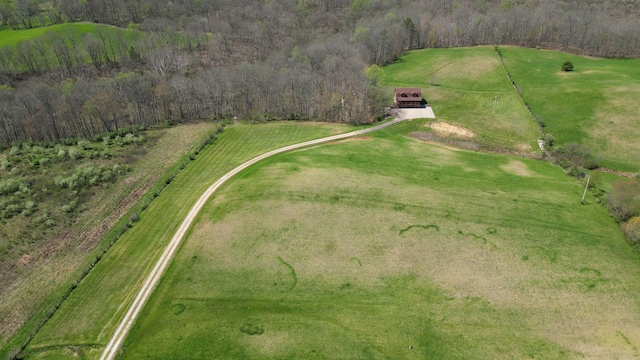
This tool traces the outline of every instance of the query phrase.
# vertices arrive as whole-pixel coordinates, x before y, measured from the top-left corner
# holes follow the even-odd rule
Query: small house
[[[404,108],[414,108],[422,106],[421,88],[399,88],[395,89],[395,93],[394,102],[397,107]]]

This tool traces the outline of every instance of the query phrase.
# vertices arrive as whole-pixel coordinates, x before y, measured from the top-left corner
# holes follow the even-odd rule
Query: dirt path
[[[300,148],[360,135],[381,129],[411,118],[400,111],[397,117],[390,121],[373,127],[296,144],[277,149],[258,156],[242,164],[220,178],[204,192],[189,212],[149,274],[145,280],[141,288],[124,316],[121,320],[101,356],[100,360],[109,360],[114,359],[122,345],[123,341],[134,322],[171,262],[184,236],[195,218],[207,201],[219,187],[236,174],[259,161],[277,154]]]

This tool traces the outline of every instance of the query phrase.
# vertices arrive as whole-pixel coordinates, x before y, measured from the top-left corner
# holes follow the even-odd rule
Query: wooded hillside
[[[0,21],[6,28],[21,29],[67,22],[89,22],[114,25],[101,26],[82,34],[71,27],[57,29],[19,44],[0,48],[0,122],[0,146],[23,140],[41,141],[90,136],[124,127],[176,121],[193,118],[249,118],[260,122],[275,119],[310,119],[354,123],[370,122],[380,115],[388,99],[382,95],[375,79],[368,79],[364,70],[371,64],[386,64],[395,60],[404,50],[416,48],[469,46],[485,44],[512,44],[553,48],[600,57],[637,57],[640,53],[640,2],[619,0],[563,1],[516,0],[512,1],[472,0],[401,1],[375,0],[280,0],[267,2],[218,0],[183,1],[63,0],[2,0],[0,4]]]

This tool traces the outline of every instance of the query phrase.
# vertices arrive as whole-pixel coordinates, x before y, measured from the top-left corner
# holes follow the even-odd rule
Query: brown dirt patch
[[[476,136],[474,132],[468,129],[458,125],[452,124],[445,122],[435,122],[429,124],[429,127],[435,131],[438,135],[442,135],[446,136],[451,135],[462,138],[468,139],[473,138]]]
[[[17,261],[17,265],[22,266],[28,265],[31,261],[32,258],[33,257],[28,254],[23,254]]]
[[[520,161],[516,160],[512,160],[507,164],[501,166],[501,169],[509,173],[520,176],[528,177],[533,175],[533,174],[528,168],[526,164]]]
[[[531,151],[532,149],[531,145],[526,143],[520,143],[522,144],[517,144],[516,147],[517,150],[520,151],[524,152]]]

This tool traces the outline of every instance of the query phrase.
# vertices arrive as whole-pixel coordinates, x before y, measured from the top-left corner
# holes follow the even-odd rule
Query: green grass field
[[[603,359],[640,357],[640,270],[639,263],[604,207],[591,198],[581,206],[582,185],[545,161],[453,150],[424,143],[407,134],[428,131],[426,120],[413,120],[360,139],[339,142],[279,155],[248,169],[231,181],[209,202],[126,341],[125,358],[414,358],[418,359],[507,358],[586,358]],[[228,129],[171,183],[78,287],[26,349],[26,359],[96,358],[152,265],[190,207],[209,184],[241,162],[273,148],[348,130],[344,125],[273,123],[255,126],[237,124]],[[504,61],[525,98],[560,144],[578,141],[598,150],[606,166],[633,171],[636,151],[633,98],[637,79],[633,61],[595,60],[540,50],[503,48]],[[538,125],[508,81],[497,56],[490,46],[464,49],[415,50],[385,69],[384,84],[389,87],[420,87],[439,120],[461,126],[475,132],[474,141],[520,152],[537,152]],[[577,72],[560,75],[558,66],[567,59],[572,60]]]
[[[260,125],[249,125],[237,124],[226,129],[213,144],[201,152],[197,159],[184,169],[140,217],[139,221],[118,241],[65,302],[27,348],[27,352],[36,352],[28,358],[68,358],[69,345],[89,355],[96,354],[111,335],[118,320],[123,314],[146,274],[191,207],[206,188],[221,176],[241,163],[259,154],[285,145],[347,131],[353,128],[338,124],[320,124],[285,122]]]
[[[460,125],[473,131],[477,136],[479,141],[525,152],[537,150],[536,140],[541,136],[537,123],[515,91],[506,76],[499,59],[491,47],[477,47],[453,49],[435,49],[411,51],[396,62],[384,68],[384,84],[389,87],[389,95],[393,87],[420,87],[427,102],[431,104],[438,120]],[[431,86],[432,78],[435,86]]]
[[[550,51],[511,47],[503,47],[502,52],[505,63],[511,73],[516,84],[522,89],[525,99],[535,113],[541,116],[546,126],[545,131],[553,135],[559,144],[563,144],[575,142],[587,145],[595,155],[600,157],[604,166],[622,170],[635,172],[640,171],[640,116],[640,104],[637,100],[640,96],[640,59],[626,60],[597,59]],[[560,65],[569,59],[575,66],[574,71],[568,73],[560,71]]]
[[[14,30],[10,28],[7,28],[0,30],[0,47],[7,46],[14,46],[25,40],[31,40],[43,36],[49,31],[58,32],[72,32],[79,36],[86,33],[93,33],[97,27],[107,27],[107,25],[94,24],[90,23],[64,23],[66,24],[61,24],[35,28]]]
[[[591,197],[581,206],[581,185],[558,169],[543,161],[452,150],[424,143],[405,135],[424,127],[424,121],[413,121],[374,133],[372,137],[339,142],[279,155],[249,169],[230,182],[209,202],[126,341],[124,358],[244,359],[328,358],[335,359],[579,359],[634,358],[640,346],[640,260],[633,254],[606,210]]]

